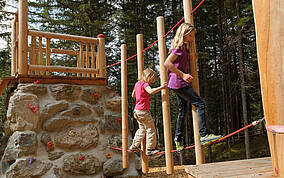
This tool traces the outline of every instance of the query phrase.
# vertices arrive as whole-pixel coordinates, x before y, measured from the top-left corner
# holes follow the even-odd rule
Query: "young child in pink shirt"
[[[134,116],[138,123],[139,127],[135,134],[132,144],[129,149],[133,151],[139,150],[139,146],[144,138],[146,133],[146,155],[148,156],[154,154],[158,152],[159,151],[155,149],[157,143],[156,136],[156,130],[154,121],[150,113],[149,108],[150,108],[149,103],[149,94],[154,94],[158,92],[167,87],[167,83],[162,84],[160,87],[155,88],[151,88],[149,84],[153,83],[156,81],[157,77],[157,73],[153,70],[149,68],[148,68],[143,71],[141,79],[137,79],[140,80],[135,84],[134,89],[131,96],[136,98],[136,105],[134,111]]]

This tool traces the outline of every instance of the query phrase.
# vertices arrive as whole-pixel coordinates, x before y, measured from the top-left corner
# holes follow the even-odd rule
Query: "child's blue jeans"
[[[178,105],[178,116],[176,124],[175,139],[176,137],[178,141],[181,141],[184,134],[184,122],[186,114],[188,111],[188,103],[193,105],[196,107],[198,124],[199,126],[199,133],[201,137],[205,136],[208,132],[206,124],[205,107],[205,103],[204,99],[199,96],[194,90],[191,86],[186,86],[186,87],[178,89],[174,89],[172,90],[176,93]]]

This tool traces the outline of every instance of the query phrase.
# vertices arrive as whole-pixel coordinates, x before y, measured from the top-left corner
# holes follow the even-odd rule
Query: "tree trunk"
[[[239,26],[237,26],[238,36],[237,40],[238,46],[239,57],[240,59],[239,64],[240,70],[241,88],[242,107],[243,114],[244,126],[248,125],[247,110],[246,96],[244,71],[244,66],[243,58],[242,39],[242,34],[241,30]],[[250,151],[249,138],[248,130],[246,128],[245,133],[245,139],[246,157],[247,159],[251,157],[250,155]],[[238,22],[240,19],[240,13],[239,4],[239,0],[236,0],[236,7]]]

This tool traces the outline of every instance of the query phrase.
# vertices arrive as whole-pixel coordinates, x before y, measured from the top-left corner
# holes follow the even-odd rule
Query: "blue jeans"
[[[204,99],[199,96],[194,90],[191,86],[186,86],[186,87],[178,89],[172,89],[176,94],[177,98],[178,108],[178,116],[176,124],[175,139],[176,137],[178,141],[181,141],[184,134],[184,122],[186,114],[188,111],[188,102],[196,107],[198,124],[199,126],[199,133],[201,137],[205,136],[208,132],[206,124],[205,107],[205,103]]]

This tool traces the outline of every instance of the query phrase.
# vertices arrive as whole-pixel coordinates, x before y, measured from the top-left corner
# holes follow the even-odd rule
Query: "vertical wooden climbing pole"
[[[142,34],[138,34],[136,37],[137,41],[137,61],[138,75],[138,79],[141,79],[142,77],[142,73],[144,69],[144,55],[142,51],[143,51],[143,36]],[[142,172],[144,173],[148,173],[149,169],[148,162],[148,156],[146,156],[146,138],[144,138],[141,144],[141,148],[142,152],[140,153],[141,157],[142,165]]]
[[[19,74],[26,75],[28,74],[28,1],[26,0],[23,0],[19,1],[19,41],[18,45],[19,53]]]
[[[204,152],[204,151],[200,143],[199,126],[198,128],[197,114],[196,109],[193,105],[192,108],[192,113],[193,119],[194,133],[195,147],[196,161],[196,165],[199,165],[205,163]],[[194,79],[193,78],[192,85],[193,89],[199,94],[200,94],[199,89],[199,83],[197,67],[197,57],[196,52],[195,39],[190,45],[189,57],[190,71],[190,75],[192,75]],[[185,23],[190,23],[194,25],[192,11],[192,0],[183,0],[184,10]]]
[[[126,44],[122,44],[121,47],[121,88],[122,106],[122,150],[123,164],[123,168],[128,168],[129,164],[128,163],[128,151],[127,153],[128,145],[128,106],[127,87],[127,71],[126,58],[127,54],[126,49]]]
[[[169,91],[168,89],[164,89],[161,91],[162,101],[163,118],[164,132],[165,152],[166,161],[167,173],[168,174],[173,174],[173,166],[174,168],[173,160],[173,156],[171,152],[172,148],[172,142],[171,125],[170,112],[169,95]],[[157,17],[157,25],[158,41],[159,53],[160,73],[161,83],[168,82],[166,69],[164,65],[164,63],[166,59],[166,48],[164,36],[165,34],[164,23],[164,19],[161,15],[160,17]]]
[[[283,24],[284,14],[284,4],[283,0],[275,0],[271,1],[265,0],[253,0],[253,5],[255,24],[256,32],[257,52],[262,96],[264,113],[267,126],[275,126],[280,131],[284,131],[284,54],[284,28]],[[273,170],[275,176],[280,175],[281,178],[284,178],[284,133],[267,131],[270,147],[270,151],[272,158]]]

